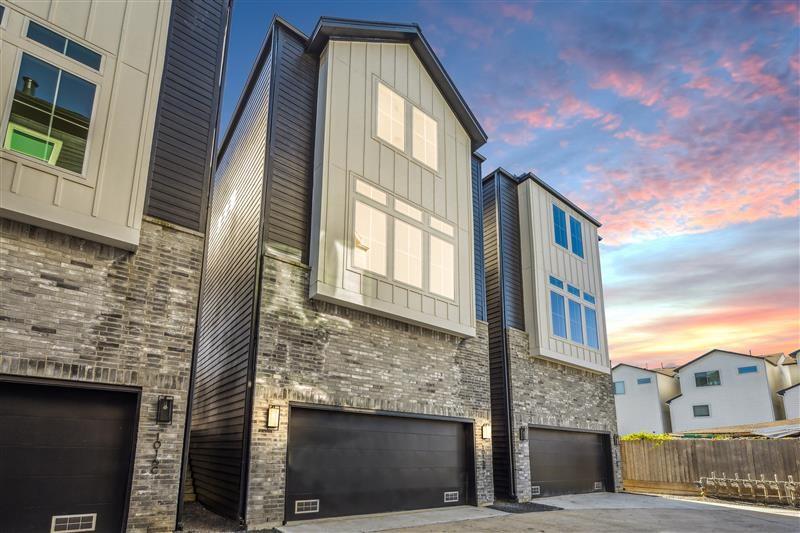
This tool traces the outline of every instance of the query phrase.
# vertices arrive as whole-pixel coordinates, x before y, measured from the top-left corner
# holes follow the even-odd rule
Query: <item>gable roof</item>
[[[795,384],[777,391],[777,394],[782,396],[786,392],[799,386],[800,386],[800,382]]]
[[[674,369],[668,368],[658,368],[652,369],[644,368],[626,363],[618,363],[612,367],[612,371],[617,368],[621,366],[626,366],[632,368],[649,372],[656,373],[669,377],[674,377],[675,373]]]
[[[772,356],[767,357],[763,356],[757,356],[724,350],[717,349],[713,349],[675,368],[674,371],[677,372],[689,365],[713,353],[717,352],[722,354],[738,356],[747,357],[768,362],[774,366],[778,364]]]
[[[473,153],[488,140],[486,134],[422,33],[418,23],[391,23],[329,17],[321,17],[307,43],[307,51],[317,55],[321,53],[329,40],[371,41],[405,43],[411,46],[471,139]]]

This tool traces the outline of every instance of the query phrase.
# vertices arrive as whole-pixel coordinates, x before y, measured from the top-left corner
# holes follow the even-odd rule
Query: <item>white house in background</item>
[[[620,435],[640,432],[655,433],[671,433],[671,423],[669,410],[666,401],[676,396],[681,391],[673,369],[645,369],[620,362],[612,368],[618,431]]]
[[[783,353],[760,357],[714,349],[675,369],[682,393],[666,402],[669,406],[673,432],[679,432],[709,428],[779,420],[784,418],[784,406],[778,391],[789,385],[789,371],[783,364],[785,357]]]
[[[782,398],[785,414],[787,419],[791,419],[800,418],[800,383],[796,383],[777,392]]]
[[[800,363],[798,360],[798,353],[800,350],[797,350],[787,355],[786,356],[782,364],[788,373],[788,377],[790,381],[789,385],[794,385],[800,383]]]

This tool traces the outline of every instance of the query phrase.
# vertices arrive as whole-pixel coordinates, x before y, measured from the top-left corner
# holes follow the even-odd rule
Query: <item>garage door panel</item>
[[[290,427],[287,480],[287,519],[291,520],[415,509],[465,503],[468,480],[466,462],[467,431],[463,423],[300,408],[292,408],[290,415]],[[319,500],[319,512],[305,514],[295,513],[294,503],[298,500]],[[458,501],[444,503],[444,491],[458,491]]]
[[[531,480],[531,485],[539,488],[539,496],[547,496],[591,492],[598,490],[607,490],[609,483],[608,475],[610,458],[607,443],[608,435],[562,430],[534,428],[529,431],[529,441]],[[595,482],[601,482],[601,489],[596,488]]]
[[[10,430],[0,437],[0,445],[35,445],[51,434],[56,433],[60,435],[59,446],[91,447],[103,447],[118,448],[126,442],[129,437],[129,429],[132,421],[126,420],[122,422],[118,420],[99,419],[63,418],[48,416],[38,416],[34,417],[20,416],[0,416],[0,423]]]
[[[127,476],[128,465],[119,462],[119,449],[97,448],[82,448],[78,447],[68,448],[21,448],[1,447],[4,458],[3,475],[11,478],[28,477],[50,477],[54,472],[63,477],[69,476],[73,477],[101,476],[110,477],[116,479],[121,475]],[[88,452],[92,455],[92,461],[84,460]]]

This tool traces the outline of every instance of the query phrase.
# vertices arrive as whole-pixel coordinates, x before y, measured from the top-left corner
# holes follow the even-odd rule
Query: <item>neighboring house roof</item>
[[[677,435],[695,435],[699,436],[722,435],[730,437],[751,437],[755,436],[773,438],[779,438],[800,435],[800,418],[791,419],[722,427],[687,431],[674,433]]]
[[[786,392],[799,386],[800,386],[800,382],[795,384],[777,391],[777,394],[782,396]]]
[[[518,176],[508,171],[501,167],[497,168],[482,179],[485,181],[498,172],[503,174],[519,183],[529,179],[533,181],[566,204],[598,228],[603,225],[593,217],[546,182],[531,172],[528,172]]]
[[[762,358],[770,362],[776,366],[781,362],[781,359],[785,358],[785,354],[781,352],[779,353],[759,355],[755,357]]]
[[[717,349],[713,349],[679,366],[674,369],[675,372],[678,372],[682,369],[689,365],[694,363],[699,360],[713,353],[720,353],[730,355],[754,358],[755,359],[764,360],[775,366],[778,364],[773,360],[765,356],[757,356],[724,350]]]
[[[329,40],[382,41],[409,44],[416,53],[437,86],[472,140],[472,152],[487,142],[487,135],[472,112],[422,33],[418,23],[391,23],[327,17],[321,17],[318,22],[307,44],[307,50],[311,53],[320,54]]]
[[[618,363],[612,367],[612,371],[617,368],[621,366],[625,366],[636,369],[660,374],[664,375],[668,377],[674,377],[675,373],[673,369],[669,368],[658,368],[652,369],[644,368],[637,366],[625,363]]]
[[[796,359],[800,356],[800,349],[797,349],[797,350],[790,352],[788,355]]]
[[[783,363],[781,364],[786,365],[792,365],[797,364],[797,357],[791,354],[787,354],[785,358]]]

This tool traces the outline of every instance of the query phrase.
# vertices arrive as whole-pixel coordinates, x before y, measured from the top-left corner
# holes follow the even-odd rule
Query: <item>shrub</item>
[[[643,432],[639,432],[626,435],[620,438],[623,441],[649,441],[657,446],[662,444],[666,441],[673,440],[672,436],[668,434],[659,434]]]

